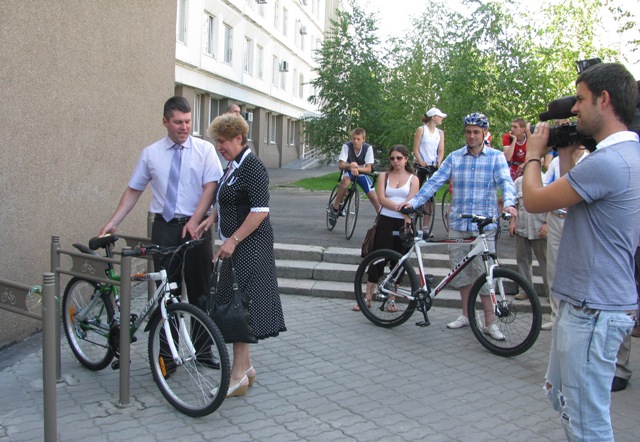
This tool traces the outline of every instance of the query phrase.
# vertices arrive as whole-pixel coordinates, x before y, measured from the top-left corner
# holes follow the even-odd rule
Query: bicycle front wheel
[[[176,363],[173,359],[160,315],[156,315],[150,327],[148,346],[149,360],[154,380],[167,401],[178,410],[187,415],[194,417],[208,415],[217,409],[225,399],[230,381],[230,363],[224,339],[212,319],[200,309],[192,305],[184,303],[175,303],[167,306],[167,320],[170,326],[172,340],[182,363]],[[220,362],[218,368],[211,362],[216,359]]]
[[[354,232],[358,216],[359,206],[359,195],[358,188],[359,187],[355,186],[352,191],[350,198],[347,194],[347,201],[345,205],[345,215],[346,219],[345,224],[345,231],[346,239],[349,240],[352,236]]]
[[[418,279],[414,269],[407,260],[398,265],[402,255],[394,250],[382,249],[374,252],[365,257],[357,269],[354,286],[354,290],[357,303],[366,318],[375,324],[382,327],[394,327],[402,324],[408,320],[416,309],[416,301],[406,298],[418,291],[419,285]]]
[[[105,368],[112,361],[114,354],[109,345],[110,325],[114,317],[114,307],[111,301],[111,297],[100,292],[96,283],[86,280],[74,277],[67,285],[64,292],[62,302],[62,310],[63,328],[71,349],[78,361],[88,369],[96,371]]]
[[[441,205],[442,220],[445,228],[448,233],[449,230],[450,211],[451,205],[451,194],[449,189],[446,189],[443,195]]]
[[[494,268],[494,280],[496,304],[493,308],[493,321],[489,328],[485,326],[486,317],[482,305],[483,300],[487,306],[491,303],[488,287],[486,283],[486,276],[482,276],[473,284],[468,302],[468,310],[470,326],[479,342],[492,353],[506,357],[519,355],[530,349],[535,342],[539,334],[542,320],[542,314],[539,299],[532,285],[518,273],[508,269]],[[527,294],[527,299],[522,301],[515,300],[514,296],[519,293]]]
[[[339,184],[337,184],[332,190],[328,204],[326,208],[326,225],[328,230],[331,231],[334,229],[335,225],[330,222],[330,211],[332,210],[333,204],[336,198],[338,189],[339,189]]]

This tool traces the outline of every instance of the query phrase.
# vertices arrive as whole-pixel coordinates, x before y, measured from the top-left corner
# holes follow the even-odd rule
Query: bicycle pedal
[[[118,370],[120,367],[120,361],[118,358],[111,363],[111,368],[114,370]]]
[[[430,321],[419,321],[414,324],[417,326],[422,327],[426,327],[430,325],[431,325]]]

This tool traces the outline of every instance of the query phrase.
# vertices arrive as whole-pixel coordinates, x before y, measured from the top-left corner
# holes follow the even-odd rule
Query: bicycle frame
[[[131,339],[139,329],[143,322],[152,313],[154,305],[158,304],[166,336],[171,336],[171,329],[168,319],[165,300],[174,303],[180,302],[175,298],[171,296],[171,290],[177,289],[177,284],[169,283],[166,269],[162,269],[158,272],[141,273],[130,276],[132,281],[161,281],[154,294],[145,306],[141,312],[132,314],[129,327]],[[76,324],[83,324],[101,298],[106,295],[110,297],[113,293],[115,305],[115,319],[121,327],[119,289],[116,284],[98,284],[96,289],[99,295],[93,297],[87,307],[76,314]],[[181,318],[179,327],[180,341],[185,344],[191,357],[195,358],[196,351],[183,318]],[[181,365],[184,361],[179,357],[179,353],[175,346],[173,339],[168,339],[168,345],[171,351],[172,357],[176,365]],[[106,274],[108,279],[115,281],[121,281],[121,276],[117,274],[110,262]],[[106,246],[105,253],[108,258],[112,257],[111,246]],[[110,332],[110,328],[100,328],[105,336]]]
[[[142,323],[151,313],[155,304],[157,303],[162,319],[163,327],[166,336],[171,336],[171,330],[168,318],[165,300],[174,303],[180,302],[175,297],[171,296],[171,290],[177,289],[177,284],[168,282],[167,272],[164,268],[157,272],[144,273],[132,275],[132,281],[143,281],[152,280],[161,282],[153,296],[146,305],[135,320],[131,324],[130,328],[132,335],[137,331]],[[180,318],[180,323],[178,329],[180,337],[180,342],[187,345],[188,353],[194,360],[196,356],[196,350],[192,342],[190,334],[183,318]],[[173,360],[176,365],[181,365],[184,361],[180,358],[173,339],[167,339],[167,343],[171,351]]]
[[[412,301],[417,300],[421,293],[429,296],[429,304],[446,285],[459,273],[470,264],[472,260],[478,256],[481,256],[485,264],[486,277],[490,292],[492,303],[496,305],[495,291],[493,281],[493,271],[498,265],[496,255],[490,251],[486,233],[481,233],[478,237],[461,239],[425,240],[422,239],[415,241],[410,251],[404,254],[389,274],[389,276],[381,282],[379,289],[383,294],[390,296],[399,296]],[[470,252],[459,262],[452,269],[435,288],[430,288],[424,269],[422,253],[422,247],[431,247],[440,245],[451,245],[453,244],[469,244],[474,246]],[[411,258],[414,253],[417,258],[421,288],[419,293],[409,293],[405,290],[399,289],[391,290],[387,289],[390,276],[396,274],[400,275],[397,271],[406,260]],[[397,287],[394,280],[392,287]],[[488,263],[491,258],[493,263]]]

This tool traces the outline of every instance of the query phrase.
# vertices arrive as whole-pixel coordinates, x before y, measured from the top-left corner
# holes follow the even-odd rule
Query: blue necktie
[[[165,203],[163,211],[163,218],[168,222],[174,218],[177,198],[177,192],[179,180],[183,146],[176,144],[172,147],[175,149],[172,161],[168,182],[165,198]]]

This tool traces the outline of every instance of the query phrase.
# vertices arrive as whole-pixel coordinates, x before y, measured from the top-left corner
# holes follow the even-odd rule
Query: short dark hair
[[[597,98],[606,90],[611,98],[611,101],[614,112],[623,123],[628,126],[632,123],[637,100],[638,88],[637,82],[629,71],[622,65],[618,63],[602,63],[591,66],[581,73],[576,80],[576,87],[579,83],[584,82],[593,95],[594,105]]]
[[[184,113],[191,113],[191,108],[189,102],[185,98],[181,96],[173,96],[165,102],[163,115],[166,120],[170,119],[174,110],[177,110]]]
[[[513,120],[512,123],[516,123],[518,125],[522,128],[526,128],[526,124],[527,124],[526,120],[522,118],[517,118]]]

